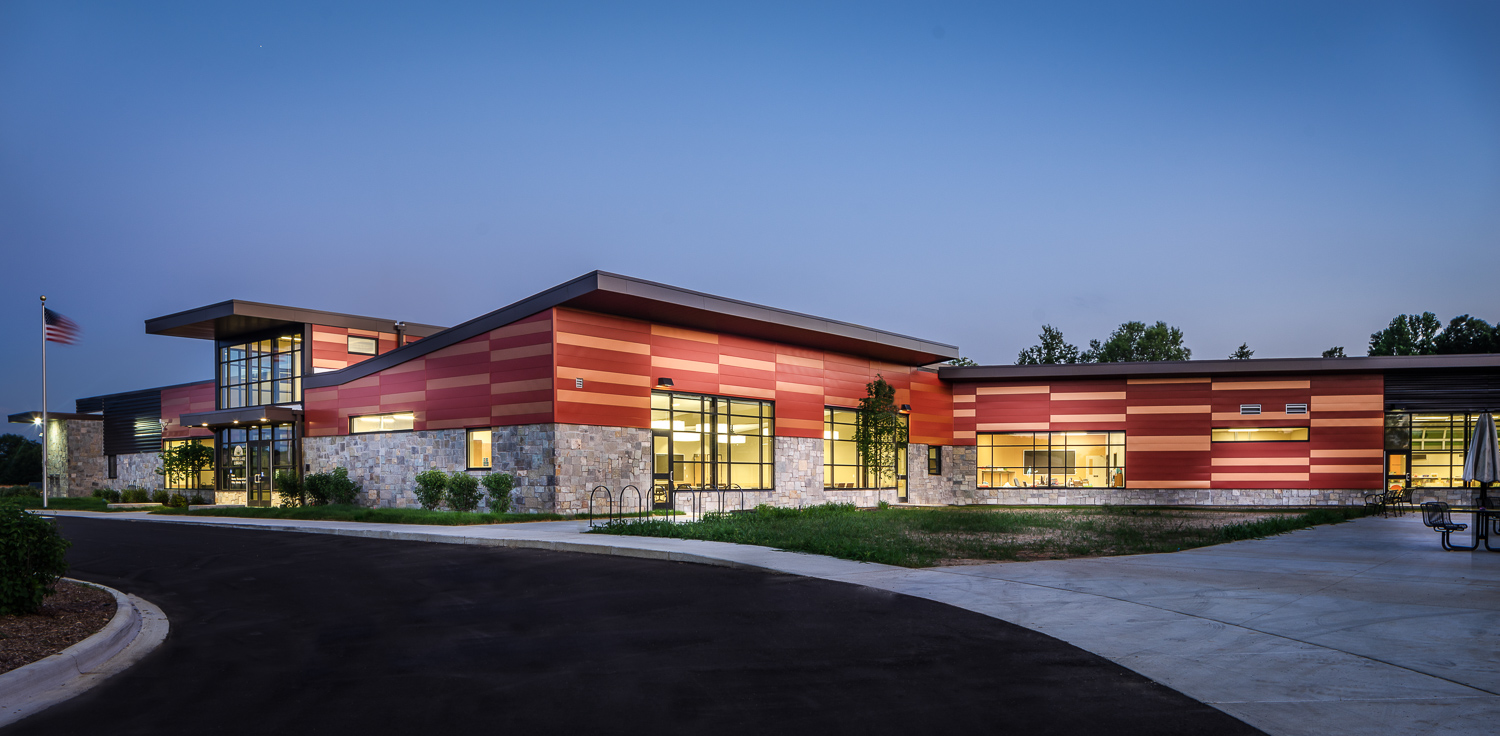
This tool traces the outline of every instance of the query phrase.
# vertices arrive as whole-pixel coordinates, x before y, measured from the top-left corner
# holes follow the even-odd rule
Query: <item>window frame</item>
[[[1283,444],[1301,442],[1310,442],[1310,427],[1297,427],[1216,427],[1210,429],[1210,435],[1211,443],[1218,444],[1238,444],[1271,443]],[[1268,430],[1299,430],[1306,434],[1299,439],[1219,439],[1219,432],[1247,432],[1251,433]]]
[[[490,427],[483,428],[472,428],[466,429],[465,448],[465,454],[466,470],[494,471],[493,443],[492,439],[494,428]],[[489,435],[490,441],[486,444],[489,451],[488,456],[484,458],[488,464],[478,466],[472,465],[471,449],[475,433],[483,433]]]
[[[110,454],[106,455],[107,467],[107,479],[118,479],[118,456],[114,454]]]
[[[928,445],[927,468],[928,476],[939,476],[943,475],[942,466],[941,446],[933,445]]]
[[[1129,476],[1127,431],[1118,429],[1096,430],[1047,430],[996,432],[977,432],[976,437],[976,488],[1046,488],[1126,489]],[[1072,485],[1036,482],[1037,478],[1053,478],[1059,475],[1050,461],[1059,453],[1078,452],[1086,448],[1104,448],[1104,485]],[[1035,457],[1042,452],[1049,462],[1047,466],[1003,465],[996,464],[995,451],[1000,447],[1021,452],[1023,460],[1028,451]],[[1077,444],[1067,441],[1070,436],[1104,435],[1104,443]],[[994,437],[1031,438],[1030,447],[1019,443],[994,443]],[[1075,475],[1081,464],[1068,465],[1065,453],[1061,476]],[[1011,474],[1010,480],[995,482],[994,474]],[[983,464],[987,455],[991,464]],[[1069,467],[1073,467],[1073,473],[1066,472]],[[1120,485],[1114,485],[1117,477]]]
[[[875,490],[896,490],[905,498],[908,468],[907,452],[911,442],[899,443],[893,456],[893,466],[889,485],[883,485],[882,474],[866,466],[858,457],[858,447],[853,438],[857,420],[853,423],[834,422],[835,412],[849,412],[857,415],[861,410],[857,407],[824,405],[824,444],[823,489],[838,491]],[[836,468],[853,468],[857,481],[850,487],[837,487],[835,480]],[[837,452],[841,445],[848,445],[856,455],[853,463],[833,462],[843,456]],[[849,437],[835,439],[836,427],[849,427]],[[909,432],[910,424],[909,415],[901,415],[901,420]]]
[[[653,390],[651,416],[653,476],[662,473],[657,465],[656,437],[667,437],[667,474],[674,489],[690,486],[739,486],[740,491],[771,491],[776,487],[775,402],[761,398]],[[732,448],[726,450],[724,460],[719,460],[717,446],[721,437],[756,437],[760,443],[756,462],[735,461]],[[700,435],[698,440],[681,440],[686,443],[712,444],[715,448],[711,453],[699,453],[700,459],[679,461],[675,434],[680,433]],[[757,486],[751,487],[732,481],[736,477],[735,468],[759,467]],[[675,416],[680,413],[686,418],[695,417],[701,422],[697,432],[677,429]],[[753,418],[759,427],[756,435],[734,432],[735,419],[747,421]],[[678,476],[679,465],[687,477],[694,468],[705,482],[691,483]],[[676,408],[677,399],[700,402],[698,410]],[[735,405],[757,405],[754,418],[746,411],[735,412]],[[736,444],[730,439],[722,444]]]
[[[415,411],[401,411],[399,412],[387,412],[349,416],[349,434],[386,434],[415,431]],[[394,417],[401,415],[409,415],[413,418],[411,428],[395,429],[384,429],[359,431],[354,429],[354,424],[357,419],[363,419],[371,417]]]
[[[373,356],[378,355],[379,347],[379,338],[352,334],[346,336],[346,352],[351,355]],[[361,350],[356,350],[353,343],[357,340],[370,342],[370,348],[368,352]]]

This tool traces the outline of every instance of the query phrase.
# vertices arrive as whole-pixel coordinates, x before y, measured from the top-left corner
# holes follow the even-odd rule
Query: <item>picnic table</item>
[[[1473,507],[1453,507],[1441,502],[1427,502],[1422,504],[1423,523],[1443,535],[1442,542],[1444,549],[1460,551],[1471,551],[1477,549],[1482,541],[1487,551],[1500,552],[1500,548],[1492,546],[1492,539],[1500,542],[1500,508],[1496,507],[1494,500],[1486,499],[1487,503],[1483,504],[1476,498]],[[1468,531],[1470,535],[1470,545],[1452,544],[1450,534]],[[1472,522],[1468,524],[1456,523],[1451,519],[1450,513],[1471,514]]]

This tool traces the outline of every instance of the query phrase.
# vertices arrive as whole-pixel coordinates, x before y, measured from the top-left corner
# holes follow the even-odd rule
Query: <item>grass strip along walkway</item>
[[[575,520],[591,518],[588,514],[458,512],[402,508],[372,508],[353,505],[322,505],[295,507],[223,507],[188,509],[165,508],[149,512],[158,515],[231,517],[242,518],[305,520],[456,526]]]
[[[907,567],[925,567],[971,560],[1006,561],[1169,552],[1279,534],[1316,525],[1341,522],[1368,514],[1364,508],[1331,508],[1297,512],[1257,510],[1253,513],[1134,507],[1092,507],[1042,510],[979,508],[903,509],[893,508],[858,510],[853,506],[832,504],[801,509],[759,507],[751,511],[706,515],[702,520],[688,523],[659,520],[618,521],[595,529],[594,533],[706,540],[748,544]]]

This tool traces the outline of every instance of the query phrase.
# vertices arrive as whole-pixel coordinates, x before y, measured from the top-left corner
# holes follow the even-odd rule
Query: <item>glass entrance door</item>
[[[1410,453],[1406,451],[1388,451],[1386,455],[1386,490],[1398,490],[1408,488],[1411,482]]]
[[[246,504],[251,507],[268,507],[272,505],[272,490],[274,472],[271,457],[271,440],[252,440],[247,443],[247,453],[249,461]]]

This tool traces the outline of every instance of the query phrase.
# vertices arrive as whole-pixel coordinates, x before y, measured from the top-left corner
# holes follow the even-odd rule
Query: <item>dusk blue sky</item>
[[[235,298],[451,326],[596,268],[958,345],[980,363],[1011,363],[1048,322],[1080,345],[1130,319],[1181,326],[1195,358],[1220,359],[1244,341],[1261,357],[1314,356],[1333,344],[1363,356],[1369,334],[1403,311],[1500,319],[1500,41],[1500,2],[1472,2],[742,3],[84,3],[0,1],[0,234],[6,290],[0,297],[0,413],[40,408],[39,294],[84,328],[82,345],[49,349],[52,408],[69,412],[77,397],[211,378],[210,343],[144,334],[144,319]]]

